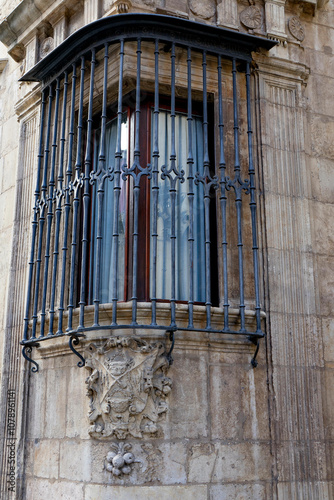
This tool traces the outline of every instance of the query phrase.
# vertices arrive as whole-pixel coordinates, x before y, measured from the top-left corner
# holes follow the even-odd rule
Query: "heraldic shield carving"
[[[95,438],[104,438],[114,436],[118,439],[123,440],[129,435],[140,438],[145,434],[155,434],[158,430],[157,423],[161,415],[167,411],[167,405],[166,398],[171,389],[171,380],[166,376],[169,366],[164,345],[158,342],[151,344],[134,337],[113,337],[101,345],[90,344],[86,350],[86,368],[90,370],[91,374],[86,380],[88,390],[87,394],[90,398],[90,410],[88,416],[91,423],[89,431],[90,435]]]

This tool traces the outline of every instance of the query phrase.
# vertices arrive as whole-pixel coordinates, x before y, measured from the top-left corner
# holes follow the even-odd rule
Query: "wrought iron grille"
[[[40,135],[23,342],[23,356],[32,361],[27,354],[42,341],[68,335],[72,351],[80,338],[92,330],[145,329],[164,329],[173,336],[176,330],[202,331],[247,336],[256,344],[263,335],[261,320],[251,90],[251,51],[260,45],[268,49],[273,45],[271,41],[166,16],[132,14],[103,19],[79,30],[23,77],[27,81],[42,81]],[[100,288],[108,272],[108,299],[103,299]],[[180,232],[180,195],[186,216]],[[127,124],[126,149],[122,144],[122,125]],[[165,215],[164,237],[159,232],[161,214]],[[168,292],[158,292],[163,278],[167,282]],[[163,132],[160,125],[163,117],[167,124]],[[169,251],[162,261],[161,249]],[[108,252],[108,264],[104,264],[104,255]],[[193,130],[197,123],[199,132],[195,136]],[[201,236],[195,228],[201,224]],[[195,152],[201,151],[195,162]]]

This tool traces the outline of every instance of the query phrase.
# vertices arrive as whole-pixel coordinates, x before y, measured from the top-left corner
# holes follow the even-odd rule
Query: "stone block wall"
[[[88,403],[85,380],[89,372],[76,366],[77,358],[73,355],[54,356],[51,348],[44,348],[44,359],[40,361],[40,373],[30,378],[30,391],[34,396],[29,398],[27,420],[26,492],[25,498],[35,500],[50,495],[59,498],[91,499],[110,498],[134,498],[142,500],[150,498],[193,498],[197,500],[225,498],[257,498],[264,500],[272,496],[272,461],[268,413],[268,391],[264,353],[260,356],[258,369],[254,370],[249,363],[253,349],[241,342],[223,342],[197,333],[187,338],[177,335],[173,356],[174,361],[168,372],[173,385],[168,398],[168,412],[159,422],[159,430],[156,437],[147,436],[141,439],[128,436],[124,441],[132,445],[131,451],[136,459],[129,476],[116,477],[107,470],[107,455],[112,449],[112,444],[121,442],[114,437],[106,439],[94,439],[89,436]]]

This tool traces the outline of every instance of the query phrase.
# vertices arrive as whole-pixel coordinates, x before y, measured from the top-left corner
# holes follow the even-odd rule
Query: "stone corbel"
[[[8,59],[0,59],[0,74],[2,73],[8,61]]]
[[[304,13],[313,15],[314,16],[317,9],[321,9],[329,0],[299,0],[299,4],[300,4]]]
[[[19,43],[15,45],[7,52],[13,58],[15,62],[21,62],[24,58],[26,54],[26,49],[22,43]]]
[[[112,5],[110,10],[108,10],[107,15],[111,15],[122,14],[130,12],[132,7],[132,4],[130,0],[115,0]]]
[[[269,38],[283,42],[285,42],[287,38],[286,30],[285,25],[285,6],[286,0],[266,0],[265,5],[265,21],[267,34]]]

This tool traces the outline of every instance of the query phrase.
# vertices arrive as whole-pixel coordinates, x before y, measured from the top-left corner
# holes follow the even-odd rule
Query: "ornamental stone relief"
[[[171,380],[167,376],[169,365],[164,345],[158,342],[151,344],[133,337],[114,337],[100,345],[90,344],[85,352],[86,368],[90,370],[90,374],[86,381],[87,387],[87,394],[90,398],[90,410],[88,416],[90,423],[89,434],[95,438],[105,438],[113,436],[120,440],[124,440],[128,435],[139,438],[145,435],[155,435],[159,429],[158,422],[162,414],[168,410],[166,398],[171,389]]]
[[[214,0],[198,1],[200,0],[189,0],[189,7],[191,11],[194,15],[204,19],[209,19],[215,15],[216,11],[216,1]]]
[[[107,464],[105,469],[113,474],[111,475],[118,477],[131,474],[132,470],[132,466],[136,460],[134,454],[131,452],[132,444],[122,442],[117,444],[115,443],[111,445],[112,451],[108,452],[106,459]]]
[[[250,30],[258,29],[261,28],[262,22],[262,15],[261,11],[259,7],[255,6],[254,1],[255,0],[250,0],[250,6],[248,7],[240,13],[240,22]]]
[[[40,47],[40,57],[43,58],[47,55],[53,50],[54,46],[54,39],[51,37],[47,37],[41,42]]]
[[[288,23],[288,27],[291,34],[296,39],[301,42],[304,40],[305,36],[305,30],[300,20],[297,16],[294,16],[289,19]]]

